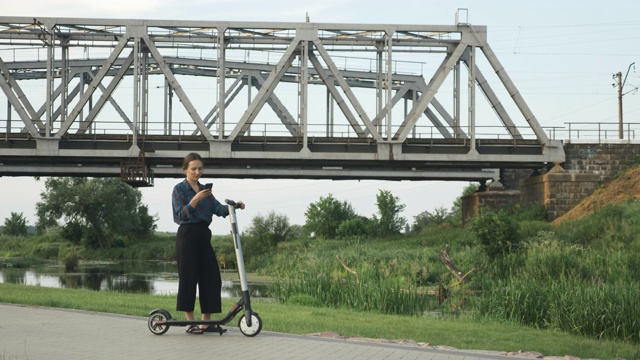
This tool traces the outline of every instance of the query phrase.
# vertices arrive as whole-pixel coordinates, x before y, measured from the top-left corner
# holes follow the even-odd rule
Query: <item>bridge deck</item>
[[[158,20],[13,17],[0,17],[0,115],[0,125],[0,176],[36,175],[119,176],[122,164],[144,156],[144,168],[157,177],[181,177],[180,161],[187,152],[199,152],[221,177],[368,179],[429,179],[484,180],[497,177],[500,168],[537,168],[566,159],[561,143],[547,136],[487,42],[487,27],[462,23],[451,25],[349,24],[253,22],[177,21]],[[476,106],[476,100],[487,100],[486,106]]]

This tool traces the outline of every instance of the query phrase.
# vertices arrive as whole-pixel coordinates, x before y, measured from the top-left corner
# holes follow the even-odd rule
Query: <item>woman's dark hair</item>
[[[193,152],[186,155],[183,160],[182,169],[185,170],[188,168],[190,162],[196,160],[203,162],[202,157],[197,153],[196,153]]]

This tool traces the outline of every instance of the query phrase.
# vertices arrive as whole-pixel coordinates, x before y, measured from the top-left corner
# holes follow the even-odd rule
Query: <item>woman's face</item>
[[[191,182],[197,182],[202,175],[203,173],[203,165],[202,161],[198,160],[194,160],[189,162],[188,166],[184,171],[186,175],[187,180]]]

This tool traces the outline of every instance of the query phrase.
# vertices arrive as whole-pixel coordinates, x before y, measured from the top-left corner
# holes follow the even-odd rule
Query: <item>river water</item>
[[[147,262],[122,262],[124,263],[94,264],[79,265],[73,272],[65,272],[64,267],[52,265],[26,269],[8,267],[0,269],[0,283],[8,283],[57,288],[81,288],[102,291],[106,290],[138,293],[159,294],[169,295],[177,293],[178,285],[177,269],[175,263]],[[238,273],[223,271],[222,298],[236,298],[241,296],[241,288]],[[251,297],[269,297],[267,289],[268,283],[248,283]]]

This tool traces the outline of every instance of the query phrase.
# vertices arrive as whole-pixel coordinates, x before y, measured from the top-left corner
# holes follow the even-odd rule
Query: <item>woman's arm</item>
[[[181,191],[178,185],[176,185],[173,190],[172,195],[172,203],[174,222],[178,224],[184,221],[188,221],[191,217],[191,214],[195,207],[190,204],[193,199],[189,200],[185,193]]]

